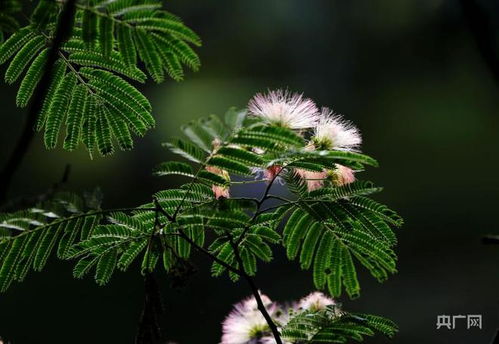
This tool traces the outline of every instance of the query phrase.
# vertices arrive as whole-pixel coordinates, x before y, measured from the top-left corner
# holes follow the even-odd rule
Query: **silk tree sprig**
[[[13,280],[22,281],[30,269],[41,270],[53,248],[57,247],[57,256],[62,259],[77,259],[73,275],[79,279],[93,271],[96,282],[101,285],[108,283],[116,270],[128,271],[134,261],[140,261],[141,273],[148,276],[159,268],[171,275],[197,251],[212,261],[211,272],[214,278],[226,274],[235,282],[242,280],[250,287],[258,320],[264,322],[264,328],[253,337],[243,336],[246,341],[225,342],[224,344],[246,344],[257,339],[265,343],[311,343],[319,341],[342,342],[371,335],[377,331],[391,336],[396,329],[388,320],[370,315],[353,315],[334,317],[329,309],[318,312],[292,312],[285,322],[274,313],[275,309],[259,291],[256,281],[258,265],[272,262],[274,249],[282,248],[290,261],[297,260],[302,269],[311,271],[315,288],[338,299],[345,292],[351,299],[360,296],[360,285],[357,278],[357,266],[362,265],[380,282],[396,271],[396,236],[392,228],[402,225],[402,220],[393,210],[369,197],[382,189],[357,177],[369,166],[377,166],[376,160],[360,152],[360,134],[356,127],[328,109],[319,110],[313,101],[289,92],[275,91],[256,96],[245,110],[230,109],[223,118],[212,116],[193,121],[182,127],[183,137],[172,139],[164,144],[169,150],[187,160],[162,162],[153,172],[158,176],[180,176],[182,182],[176,187],[158,191],[151,198],[150,202],[133,208],[112,210],[90,209],[76,196],[54,199],[52,203],[0,216],[0,283],[4,291]],[[262,189],[259,198],[247,197],[249,187]],[[288,195],[282,196],[280,190],[286,190]]]

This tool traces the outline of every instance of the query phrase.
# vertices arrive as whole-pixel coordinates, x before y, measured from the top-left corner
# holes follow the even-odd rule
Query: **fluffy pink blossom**
[[[270,182],[271,181],[281,172],[282,168],[282,167],[277,165],[273,165],[271,166],[266,168],[264,172],[264,178]]]
[[[318,118],[318,109],[313,101],[307,98],[303,98],[303,94],[293,93],[287,91],[279,90],[274,91],[270,91],[266,94],[258,93],[249,102],[248,107],[250,114],[260,117],[269,123],[293,129],[301,129],[312,128],[317,124]]]
[[[320,292],[313,292],[307,296],[303,298],[299,301],[298,306],[300,309],[314,311],[318,311],[326,308],[326,306],[332,305],[336,304],[334,300],[326,296]]]
[[[212,185],[212,190],[214,194],[216,199],[225,198],[229,198],[230,196],[230,192],[228,187],[221,186],[217,185]]]
[[[359,131],[353,124],[348,121],[343,119],[340,115],[334,114],[329,108],[322,108],[320,119],[314,130],[314,134],[312,141],[317,149],[332,149],[352,151],[356,150],[359,148],[362,141]]]
[[[234,308],[226,318],[223,323],[223,333],[221,341],[221,344],[246,344],[252,340],[262,337],[269,329],[267,322],[257,307],[257,303],[254,297],[250,297],[234,305]],[[276,305],[265,295],[261,295],[262,300],[267,310],[272,317],[276,309]]]
[[[339,164],[335,164],[336,169],[333,172],[333,180],[335,185],[340,186],[344,185],[349,184],[355,181],[355,177],[354,172],[352,169],[345,166]]]
[[[328,175],[326,171],[318,172],[314,171],[310,171],[302,169],[295,169],[295,173],[301,178],[304,180],[307,186],[307,190],[310,192],[320,188],[322,187],[324,183],[324,179],[326,179]]]

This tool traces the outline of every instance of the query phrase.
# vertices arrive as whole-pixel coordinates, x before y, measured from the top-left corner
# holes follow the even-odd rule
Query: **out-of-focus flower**
[[[214,194],[216,199],[220,199],[221,197],[225,198],[229,198],[230,196],[229,187],[220,185],[213,184],[212,186],[212,190]],[[206,166],[207,171],[221,176],[228,181],[230,181],[230,176],[228,172],[217,167],[213,166]]]
[[[269,328],[265,319],[258,309],[254,296],[234,305],[234,308],[226,318],[223,323],[223,332],[221,344],[247,344],[268,334]],[[262,300],[267,310],[271,316],[275,313],[276,307],[274,303],[265,295],[261,295]]]
[[[334,300],[326,296],[320,292],[313,292],[307,296],[303,298],[299,301],[298,306],[300,309],[314,311],[324,310],[327,306],[336,304]]]
[[[291,315],[295,313],[298,309],[298,304],[295,302],[290,303],[278,304],[274,313],[273,319],[278,327],[281,328],[285,326],[289,321],[291,317]]]
[[[303,94],[293,93],[287,91],[279,90],[274,91],[270,91],[266,94],[258,93],[249,102],[248,107],[250,114],[260,117],[268,123],[292,129],[305,129],[314,127],[317,123],[318,119],[318,110],[315,104],[311,99],[303,98]]]
[[[295,173],[301,178],[304,180],[307,186],[307,190],[310,192],[320,188],[323,186],[324,182],[328,175],[327,171],[318,172],[314,171],[309,171],[302,169],[295,169]]]
[[[332,149],[352,151],[358,150],[362,141],[361,136],[357,128],[353,124],[348,121],[343,119],[340,115],[333,114],[331,110],[327,108],[323,108],[321,112],[321,116],[318,123],[315,128],[313,137],[312,138],[312,142],[317,150]]]
[[[349,184],[355,181],[356,177],[355,179],[354,171],[350,168],[339,164],[335,164],[335,169],[330,172],[330,175],[334,184],[337,186],[341,186],[344,185]]]

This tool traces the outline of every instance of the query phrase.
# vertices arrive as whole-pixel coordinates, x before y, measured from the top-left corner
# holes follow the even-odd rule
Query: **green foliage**
[[[291,318],[282,331],[282,335],[285,340],[296,343],[346,343],[351,341],[363,341],[365,336],[372,336],[378,332],[391,338],[397,331],[397,326],[391,321],[382,317],[367,314],[347,313],[340,310],[333,306],[329,306],[324,309],[319,311],[302,311]]]
[[[161,9],[161,3],[157,1],[141,0],[92,1],[78,2],[74,24],[67,39],[58,52],[58,59],[52,71],[52,79],[38,117],[36,130],[44,130],[44,139],[47,149],[55,148],[65,127],[66,131],[62,146],[69,151],[76,149],[83,142],[92,157],[95,148],[104,156],[113,153],[116,144],[122,151],[133,148],[133,135],[142,136],[155,125],[150,103],[131,82],[145,83],[147,76],[140,68],[144,66],[149,75],[157,82],[163,81],[166,74],[178,81],[183,79],[185,66],[195,71],[200,68],[200,60],[190,45],[199,46],[201,42],[198,36],[183,24],[179,18]],[[31,18],[31,25],[15,31],[0,47],[0,65],[11,59],[5,74],[5,81],[10,84],[22,79],[15,103],[21,107],[27,106],[35,88],[41,79],[47,59],[48,51],[54,36],[60,3],[54,1],[45,0],[38,2]],[[12,5],[14,1],[7,1],[5,6]],[[3,17],[0,10],[0,24]]]
[[[97,45],[97,38],[100,50],[104,56],[109,56],[115,44],[126,65],[135,66],[137,62],[137,56],[143,61],[150,76],[157,82],[164,81],[165,72],[175,80],[182,80],[184,75],[181,63],[196,71],[200,66],[199,58],[189,44],[200,46],[202,42],[195,33],[182,23],[180,19],[161,9],[161,5],[158,1],[140,0],[121,0],[112,2],[106,1],[91,1],[79,8],[83,12],[81,25],[83,29],[82,38],[88,45]]]
[[[61,259],[68,259],[73,244],[88,237],[101,219],[101,211],[96,207],[95,196],[85,200],[78,196],[68,193],[58,193],[49,201],[44,202],[32,208],[12,213],[0,214],[0,277],[0,291],[5,291],[13,281],[22,282],[30,270],[38,271],[42,270],[53,251],[57,251],[57,257]]]
[[[312,270],[313,283],[317,289],[327,289],[332,296],[339,297],[344,289],[351,299],[359,296],[360,288],[356,270],[362,265],[380,282],[396,271],[396,236],[392,228],[401,226],[403,221],[397,213],[368,197],[382,190],[370,182],[360,180],[345,182],[337,178],[340,166],[349,166],[359,171],[378,164],[374,159],[361,153],[335,150],[313,152],[306,141],[308,135],[279,126],[267,124],[243,111],[232,109],[221,119],[212,115],[182,126],[183,137],[171,140],[164,146],[187,161],[168,161],[157,166],[153,173],[158,176],[180,176],[184,182],[178,187],[155,192],[150,202],[134,208],[104,211],[89,208],[82,199],[74,196],[61,202],[59,195],[48,204],[30,210],[2,215],[0,226],[0,289],[5,290],[13,280],[22,280],[30,268],[40,271],[55,246],[59,259],[78,259],[74,269],[74,277],[81,278],[92,272],[99,286],[108,283],[116,270],[128,270],[136,262],[143,274],[159,269],[172,273],[193,255],[194,248],[212,258],[211,272],[214,277],[226,273],[234,282],[242,276],[248,279],[255,275],[259,264],[273,260],[273,250],[282,245],[289,260],[298,260],[301,268]],[[116,108],[103,106],[95,95],[87,93],[86,86],[60,61],[55,65],[54,86],[49,91],[53,100],[43,109],[46,145],[54,147],[61,124],[66,123],[65,149],[74,149],[80,136],[90,150],[95,144],[101,152],[110,152],[113,148],[110,138],[113,134],[122,148],[131,147],[129,125],[138,132],[141,124],[151,119],[145,116],[150,104],[133,87],[111,72],[89,67],[80,67],[79,74],[88,80],[88,86],[96,92],[106,92],[108,86],[116,88],[105,93],[107,100],[120,92],[128,98],[114,96],[113,105],[127,111],[128,123],[120,122],[115,115]],[[371,315],[349,314],[330,307],[319,311],[303,311],[294,315],[282,329],[283,339],[295,343],[344,343],[351,339],[359,341],[378,332],[391,336],[396,332],[396,326],[389,320]],[[259,199],[230,196],[231,189],[239,184],[260,184],[264,192]],[[288,199],[271,193],[273,184],[277,181],[284,183],[294,199]],[[320,187],[311,189],[302,171],[320,172]],[[53,205],[64,206],[64,212],[52,210]],[[65,118],[56,108],[70,112]],[[99,46],[98,42],[81,43]],[[269,205],[268,200],[280,201]]]
[[[351,184],[334,188],[322,188],[301,197],[298,202],[285,226],[283,234],[283,242],[286,248],[288,259],[294,259],[298,257],[302,268],[307,269],[312,267],[315,287],[322,289],[327,285],[331,295],[339,296],[343,285],[350,297],[358,297],[360,289],[353,258],[357,259],[372,275],[380,281],[384,281],[390,273],[396,273],[396,257],[392,248],[396,243],[396,238],[389,225],[400,226],[402,222],[399,216],[394,212],[370,199],[360,196],[379,191],[370,182],[355,182]]]
[[[257,270],[257,261],[270,262],[273,257],[272,251],[270,244],[278,243],[280,239],[280,235],[271,227],[264,224],[249,226],[250,218],[243,212],[232,209],[230,211],[218,212],[211,216],[207,225],[212,228],[216,228],[220,232],[221,236],[211,244],[210,249],[220,260],[237,269],[243,269],[248,275],[252,276],[256,274]],[[219,276],[227,269],[215,261],[212,266],[212,272],[213,276]],[[241,267],[235,255],[239,254],[243,265]],[[236,280],[240,277],[236,274],[230,274],[232,280]],[[236,244],[238,248],[238,253],[233,249]]]
[[[377,162],[370,157],[356,152],[338,151],[311,151],[305,148],[305,142],[299,135],[285,128],[265,125],[241,112],[232,110],[227,113],[224,123],[212,116],[192,122],[182,128],[186,137],[166,144],[170,150],[195,163],[204,163],[207,169],[195,174],[190,165],[171,162],[161,165],[157,172],[158,175],[177,174],[196,179],[208,185],[227,185],[228,181],[219,171],[225,171],[234,175],[250,176],[255,169],[263,169],[273,165],[284,167],[281,174],[288,187],[297,197],[295,204],[279,208],[280,218],[287,212],[291,215],[285,224],[282,241],[289,259],[298,259],[303,270],[312,268],[314,284],[319,289],[327,288],[332,295],[339,296],[344,287],[351,298],[358,297],[360,290],[355,261],[361,264],[379,281],[385,280],[389,274],[396,272],[396,256],[393,249],[397,239],[390,226],[401,226],[402,220],[395,212],[365,196],[382,190],[369,182],[360,181],[337,187],[333,180],[324,182],[324,187],[308,192],[302,180],[293,172],[294,167],[311,171],[334,170],[335,163],[363,169],[363,165],[377,166]],[[238,267],[229,238],[234,239],[241,235],[241,255],[248,273],[254,274],[257,258],[266,261],[271,260],[271,250],[262,238],[247,242],[247,238],[255,227],[245,215],[221,214],[215,215],[228,221],[224,230],[230,234],[217,239],[210,248],[222,260],[232,266]],[[279,221],[261,227],[278,235]],[[214,275],[220,275],[226,268],[215,262],[212,270]],[[254,147],[265,150],[264,154],[254,154]],[[229,221],[229,217],[244,219],[241,223]],[[250,248],[261,248],[260,252],[253,252]]]
[[[222,121],[215,115],[194,121],[181,128],[186,137],[170,141],[166,147],[200,167],[195,168],[189,163],[172,161],[159,164],[154,173],[159,176],[179,175],[189,180],[179,188],[160,191],[153,196],[154,201],[138,208],[129,215],[119,213],[110,215],[104,223],[93,230],[91,235],[72,250],[71,257],[79,257],[80,261],[75,269],[75,276],[82,277],[95,266],[97,283],[105,284],[116,268],[125,269],[142,253],[142,272],[152,271],[162,256],[165,268],[170,269],[178,259],[186,259],[191,255],[191,241],[204,245],[207,230],[216,235],[207,250],[220,261],[213,262],[212,272],[215,277],[227,270],[226,265],[245,271],[249,275],[255,275],[258,261],[269,262],[272,258],[271,245],[282,243],[290,260],[298,259],[302,269],[311,269],[315,286],[319,289],[328,289],[331,295],[340,296],[344,287],[350,298],[358,297],[360,290],[357,274],[358,264],[362,265],[379,281],[385,280],[389,274],[396,272],[396,256],[393,249],[397,241],[391,226],[401,226],[402,220],[396,213],[366,196],[382,190],[369,182],[361,181],[339,186],[327,178],[322,188],[309,192],[294,170],[298,168],[314,171],[334,168],[338,162],[344,165],[376,165],[373,159],[359,153],[339,151],[312,152],[306,148],[302,137],[288,129],[266,125],[242,112],[230,110]],[[54,79],[57,84],[53,93],[53,101],[46,110],[45,131],[46,146],[55,147],[58,131],[64,120],[67,125],[65,148],[71,150],[77,145],[78,137],[82,136],[90,148],[96,144],[100,151],[112,151],[111,135],[115,135],[123,149],[131,146],[127,126],[117,121],[111,108],[103,107],[98,118],[89,118],[84,109],[96,106],[94,96],[85,92],[85,85],[79,84],[74,73],[57,72]],[[280,205],[270,212],[260,210],[261,200],[230,198],[215,200],[214,189],[225,190],[233,184],[231,174],[252,178],[255,170],[262,170],[275,165],[279,165],[281,177],[297,199]],[[83,67],[79,70],[90,80],[89,84],[97,90],[111,84],[123,86],[122,94],[130,94],[130,100],[122,103],[129,109],[128,116],[140,126],[139,113],[149,107],[145,98],[110,72]],[[50,231],[57,240],[57,221],[43,222],[42,228],[56,228]],[[9,260],[17,261],[16,256],[8,255],[5,271],[11,268]],[[70,109],[70,115],[65,119],[58,108]],[[72,226],[78,231],[80,225],[69,217]],[[281,238],[279,224],[286,218]],[[97,134],[93,138],[91,130],[84,130],[92,125]],[[47,236],[47,250],[52,246]],[[255,147],[265,151],[256,154]],[[239,277],[230,271],[231,279]],[[59,62],[55,68],[65,69]],[[38,268],[43,265],[43,259],[39,260]],[[69,256],[66,249],[61,257]],[[3,277],[7,282],[10,274]]]
[[[136,263],[143,275],[159,268],[172,274],[189,259],[195,249],[213,259],[212,276],[220,276],[226,272],[233,281],[243,277],[251,282],[259,263],[272,261],[274,247],[282,245],[289,260],[298,260],[302,269],[311,269],[315,288],[328,290],[332,296],[339,297],[344,289],[351,299],[360,295],[357,267],[363,266],[380,282],[396,271],[396,236],[392,228],[401,226],[403,221],[395,211],[367,197],[382,190],[369,182],[343,178],[340,169],[361,172],[368,166],[378,166],[376,160],[360,152],[336,149],[315,150],[312,131],[288,129],[286,121],[271,124],[232,107],[222,118],[213,115],[188,123],[181,128],[183,135],[164,144],[167,149],[187,160],[162,162],[153,172],[158,176],[180,176],[185,182],[178,187],[156,192],[149,203],[126,209],[102,210],[97,195],[82,197],[63,192],[52,195],[30,208],[0,215],[0,291],[4,291],[15,281],[23,281],[30,270],[41,271],[53,253],[60,259],[75,259],[74,277],[81,278],[92,272],[99,286],[108,283],[116,270],[125,271]],[[133,135],[142,136],[155,125],[151,104],[137,86],[151,77],[157,84],[169,77],[176,81],[183,80],[185,67],[195,71],[201,66],[194,48],[201,45],[201,39],[176,16],[163,10],[159,0],[85,0],[76,3],[76,13],[63,33],[64,38],[51,71],[45,97],[38,112],[35,129],[43,132],[45,147],[54,150],[60,143],[66,151],[76,150],[82,142],[92,157],[96,151],[105,157],[117,149],[128,150],[133,149]],[[53,47],[63,2],[44,0],[37,1],[27,27],[20,28],[15,16],[21,7],[16,0],[5,0],[0,5],[0,64],[7,63],[4,80],[9,84],[20,82],[15,104],[26,108],[45,73]],[[372,315],[350,314],[331,306],[320,310],[297,311],[281,329],[284,340],[295,343],[344,343],[350,340],[360,341],[376,332],[392,337],[397,327],[389,320]],[[239,184],[263,184],[263,194],[260,199],[231,197],[232,188]],[[275,182],[284,183],[294,199],[289,199],[270,193]],[[268,206],[269,199],[281,202]],[[4,32],[12,34],[4,41]],[[317,187],[309,187],[315,178]]]

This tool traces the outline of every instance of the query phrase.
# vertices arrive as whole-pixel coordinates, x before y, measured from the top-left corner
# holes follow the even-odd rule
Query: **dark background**
[[[134,151],[116,153],[113,157],[90,160],[83,149],[75,153],[45,150],[38,134],[12,186],[11,197],[42,192],[60,177],[67,162],[73,167],[68,187],[73,190],[88,190],[99,184],[105,195],[105,207],[127,207],[148,201],[153,192],[174,185],[175,179],[159,179],[149,176],[154,165],[172,157],[159,146],[167,137],[178,134],[179,124],[210,113],[221,114],[231,105],[243,107],[255,92],[280,87],[302,92],[322,105],[331,107],[356,123],[363,133],[365,152],[379,159],[382,167],[368,170],[361,176],[386,187],[378,198],[400,212],[407,222],[399,233],[399,273],[380,285],[366,274],[361,272],[362,295],[356,300],[340,299],[346,309],[389,316],[399,324],[401,330],[392,343],[490,343],[499,322],[499,246],[482,246],[480,238],[485,233],[498,233],[497,221],[499,194],[497,140],[499,98],[497,85],[470,30],[459,1],[444,0],[310,1],[297,0],[205,1],[170,0],[166,5],[168,9],[180,16],[203,37],[204,46],[199,50],[204,67],[181,83],[148,84],[144,90],[152,102],[158,127],[136,143]],[[15,344],[48,343],[132,343],[143,299],[143,283],[136,267],[127,273],[116,273],[108,287],[97,287],[90,278],[79,282],[71,277],[72,264],[53,260],[42,274],[35,273],[0,296],[0,334]],[[218,343],[221,330],[220,323],[233,304],[250,293],[245,284],[210,278],[208,264],[196,256],[197,272],[184,289],[172,289],[167,276],[158,274],[167,311],[162,325],[168,338],[179,343]],[[311,274],[300,270],[298,264],[286,261],[281,251],[276,250],[274,263],[261,265],[257,281],[261,289],[273,299],[280,301],[298,299],[313,289]],[[1,85],[2,126],[0,162],[4,162],[21,130],[26,111],[14,108],[16,87]],[[464,322],[458,324],[460,331],[436,330],[436,316],[440,315],[483,314],[483,329],[466,330]],[[493,33],[498,31],[499,6],[497,1],[481,1]],[[389,343],[386,338],[367,339],[367,343]]]

